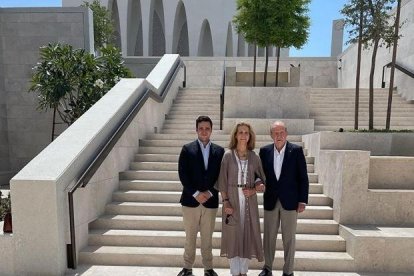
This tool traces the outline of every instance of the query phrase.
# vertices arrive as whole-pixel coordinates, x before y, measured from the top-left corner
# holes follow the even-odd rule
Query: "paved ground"
[[[164,268],[144,267],[122,266],[87,266],[83,265],[78,267],[78,269],[66,272],[66,275],[70,276],[81,275],[85,276],[90,275],[108,276],[112,275],[133,276],[176,276],[182,268]],[[353,273],[331,272],[303,272],[297,271],[294,276],[411,276],[414,274],[394,273]],[[215,269],[219,276],[228,276],[230,274],[228,269]],[[203,276],[203,269],[197,268],[192,270],[195,276]],[[256,276],[261,272],[258,270],[252,270],[247,274],[250,276]],[[282,271],[273,271],[273,276],[278,276],[282,275]]]

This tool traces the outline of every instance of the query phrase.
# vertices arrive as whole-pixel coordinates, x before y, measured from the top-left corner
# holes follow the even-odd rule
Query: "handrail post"
[[[183,88],[187,87],[186,86],[186,75],[187,77],[186,71],[186,67],[184,63],[183,62],[184,73]]]
[[[224,95],[225,91],[226,77],[226,61],[224,58],[223,70],[223,74],[222,87],[220,97],[220,130],[224,129],[223,128],[223,122],[224,104]]]
[[[382,75],[381,88],[385,88],[385,67],[387,67],[387,65],[384,65],[382,69]]]

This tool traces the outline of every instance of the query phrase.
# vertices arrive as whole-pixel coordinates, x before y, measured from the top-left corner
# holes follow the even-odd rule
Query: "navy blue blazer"
[[[278,181],[274,171],[274,144],[267,145],[261,148],[259,155],[261,159],[266,178],[266,189],[264,193],[264,210],[272,210],[275,208],[277,200],[279,199],[284,209],[289,210],[296,210],[299,202],[308,203],[309,183],[307,172],[306,161],[302,147],[291,143],[287,142],[280,176]]]
[[[224,148],[218,145],[211,143],[210,151],[208,161],[208,166],[207,170],[205,169],[203,155],[198,140],[192,142],[183,146],[182,150],[179,157],[178,170],[180,180],[183,186],[183,190],[180,201],[183,206],[191,207],[195,207],[199,206],[199,202],[192,196],[197,190],[201,192],[209,190],[213,196],[203,204],[204,207],[209,208],[218,208],[219,199],[218,192],[215,187],[220,171],[221,161],[224,154]]]

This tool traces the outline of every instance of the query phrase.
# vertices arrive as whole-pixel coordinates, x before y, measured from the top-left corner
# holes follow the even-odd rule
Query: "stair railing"
[[[220,130],[224,129],[223,128],[223,122],[224,104],[225,87],[226,83],[226,60],[224,60],[223,69],[222,79],[222,83],[220,97]]]
[[[173,72],[170,76],[167,83],[160,89],[158,93],[148,88],[136,101],[136,102],[127,114],[126,114],[121,122],[107,139],[95,157],[90,163],[86,170],[82,173],[80,178],[68,193],[69,207],[70,237],[70,244],[67,244],[67,252],[68,268],[76,269],[77,265],[76,241],[74,214],[74,201],[73,199],[75,191],[79,188],[84,188],[88,183],[103,162],[132,121],[137,114],[149,98],[151,98],[160,103],[163,102],[168,93],[167,93],[181,68],[184,68],[184,74],[183,87],[186,87],[186,67],[183,61],[180,58],[178,63],[177,63]]]
[[[412,78],[414,78],[414,72],[411,71],[397,63],[395,63],[395,69],[399,69],[398,70]],[[390,68],[392,64],[392,62],[389,62],[389,63],[383,66],[382,73],[382,77],[381,88],[385,88],[385,68]]]

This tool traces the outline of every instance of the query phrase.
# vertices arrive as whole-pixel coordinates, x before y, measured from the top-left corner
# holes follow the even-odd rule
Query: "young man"
[[[306,163],[302,147],[290,143],[286,140],[288,134],[286,126],[283,122],[277,121],[271,125],[270,133],[274,143],[261,148],[259,153],[262,163],[266,178],[266,189],[264,195],[264,246],[265,264],[263,269],[259,276],[271,276],[275,252],[276,240],[280,223],[281,223],[282,236],[284,251],[284,257],[283,276],[293,276],[293,272],[295,249],[295,240],[298,214],[304,211],[308,200],[309,184]]]
[[[219,199],[218,192],[214,186],[218,178],[224,150],[221,146],[211,143],[210,138],[212,131],[212,120],[207,116],[199,116],[196,121],[196,131],[199,139],[183,146],[179,159],[178,169],[180,180],[183,186],[183,190],[180,201],[182,205],[183,219],[186,236],[184,258],[184,269],[176,276],[192,276],[192,269],[195,259],[196,243],[197,233],[200,229],[201,243],[201,250],[202,260],[205,272],[204,276],[218,276],[213,269],[212,238]]]

